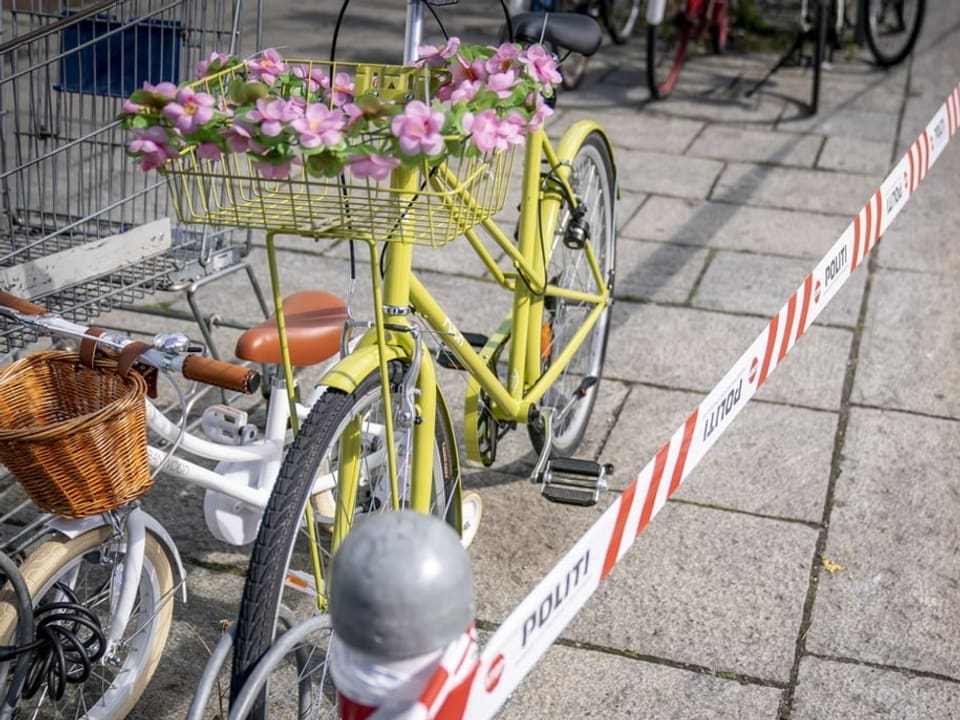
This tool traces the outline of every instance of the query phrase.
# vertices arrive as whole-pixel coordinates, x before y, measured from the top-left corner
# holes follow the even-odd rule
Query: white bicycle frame
[[[165,416],[153,402],[146,400],[148,429],[172,446],[173,450],[148,444],[148,462],[155,473],[159,468],[169,476],[208,490],[205,500],[205,518],[211,534],[225,542],[240,545],[251,542],[279,471],[288,434],[290,406],[283,387],[273,387],[269,397],[263,438],[246,444],[232,445],[213,441],[183,430]],[[144,557],[146,534],[148,529],[157,537],[176,564],[182,589],[182,600],[186,600],[185,571],[176,544],[159,521],[136,504],[127,511],[106,513],[76,520],[51,516],[45,526],[69,538],[102,527],[110,527],[127,548],[122,563],[116,568],[111,596],[111,623],[104,658],[108,661],[116,655],[135,604]],[[211,470],[183,457],[184,452],[208,460],[218,461],[217,469]],[[335,485],[333,475],[317,478],[316,493],[331,490]],[[296,403],[296,411],[300,421],[306,417],[316,396],[312,394],[307,404]]]

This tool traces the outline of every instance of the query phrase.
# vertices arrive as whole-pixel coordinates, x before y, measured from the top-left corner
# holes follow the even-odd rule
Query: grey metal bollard
[[[335,555],[331,575],[330,613],[334,634],[330,649],[330,671],[339,693],[342,720],[361,720],[386,704],[400,706],[415,702],[438,662],[442,651],[473,623],[475,607],[472,568],[467,554],[453,529],[435,517],[409,511],[399,511],[372,516],[357,523]]]

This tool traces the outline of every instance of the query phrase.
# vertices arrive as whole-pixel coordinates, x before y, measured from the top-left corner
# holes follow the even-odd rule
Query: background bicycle
[[[810,115],[817,113],[819,106],[822,68],[832,61],[835,53],[844,51],[848,38],[865,43],[874,62],[883,69],[902,63],[913,50],[923,24],[926,0],[801,0],[799,25],[792,44],[765,76],[748,91],[748,96],[769,80],[771,76],[787,63],[804,65],[810,68],[811,87],[808,108]]]

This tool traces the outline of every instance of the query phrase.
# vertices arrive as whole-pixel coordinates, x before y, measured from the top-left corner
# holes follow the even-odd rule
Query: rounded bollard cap
[[[472,569],[469,558],[454,530],[438,518],[411,511],[400,511],[374,515],[358,521],[334,556],[330,580],[330,612],[333,628],[342,642],[354,649],[386,661],[411,658],[443,648],[464,632],[474,619],[474,593]]]

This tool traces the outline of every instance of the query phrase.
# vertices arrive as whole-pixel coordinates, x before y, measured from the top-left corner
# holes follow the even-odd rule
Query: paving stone
[[[956,307],[960,299],[960,287],[953,276],[929,275],[895,271],[879,271],[875,278],[866,320],[852,399],[858,403],[960,418],[960,399],[953,390],[960,381],[960,365],[953,361],[960,350],[960,327],[957,323]]]
[[[892,166],[892,145],[889,141],[851,138],[828,137],[817,163],[817,167],[833,170],[866,174],[873,177],[878,188]]]
[[[852,409],[847,430],[840,476],[837,482],[825,555],[844,569],[833,572],[821,572],[812,622],[806,641],[807,651],[821,655],[857,658],[870,663],[960,678],[960,629],[954,620],[960,611],[957,581],[960,571],[960,530],[955,520],[960,510],[960,496],[955,481],[960,471],[960,437],[956,422],[894,412]]]
[[[563,635],[577,641],[709,668],[718,674],[745,675],[780,682],[787,680],[795,651],[796,636],[817,531],[802,525],[742,515],[672,502],[653,521]]]
[[[823,138],[818,136],[771,132],[764,130],[744,129],[719,125],[711,125],[700,134],[688,151],[688,155],[744,162],[757,162],[778,165],[812,167],[823,143]]]
[[[814,658],[804,658],[801,663],[792,717],[797,720],[949,720],[955,716],[955,708],[960,706],[960,686],[956,683],[929,677],[915,676],[892,669],[875,668]]]
[[[638,350],[626,357],[608,356],[605,373],[614,378],[707,393],[746,350],[767,324],[765,320],[683,308],[621,302],[614,309],[611,342]],[[841,389],[848,358],[851,332],[843,329],[820,327],[814,324],[766,382],[758,396],[769,401],[786,402],[812,408],[835,409],[839,406]],[[664,337],[671,337],[671,342],[662,342]]]
[[[674,498],[762,515],[819,522],[823,512],[823,499],[829,477],[834,432],[837,420],[835,413],[813,411],[755,401],[744,410],[730,428],[681,486]],[[634,385],[631,389],[621,412],[621,420],[611,431],[602,455],[603,462],[612,462],[617,470],[612,478],[611,487],[623,490],[670,437],[702,399],[702,395]]]
[[[623,239],[617,246],[617,273],[615,289],[616,296],[637,300],[653,300],[677,303],[685,303],[694,287],[704,266],[708,253],[704,250],[672,245]]]
[[[716,161],[644,151],[636,151],[617,158],[621,174],[621,186],[627,190],[701,199],[706,197],[723,167],[722,163]]]
[[[771,317],[779,311],[814,267],[810,261],[721,251],[713,256],[698,286],[693,302],[694,306],[733,312],[748,313]],[[840,325],[852,327],[857,323],[867,272],[853,274],[817,319],[818,323],[826,325]]]
[[[822,173],[806,170],[735,163],[731,163],[724,170],[710,197],[714,200],[770,207],[846,214],[851,219],[861,208],[876,188],[876,181],[872,178],[846,173]]]
[[[776,716],[780,693],[778,689],[741,683],[731,680],[597,651],[579,651],[554,645],[497,716],[503,720],[540,720],[544,718],[593,717],[599,713],[610,720],[633,720],[646,708],[656,708],[657,718],[693,719],[722,718],[737,720]]]
[[[643,116],[634,109],[614,111],[605,114],[602,125],[611,138],[615,148],[649,150],[681,154],[702,130],[704,126],[703,122],[680,119],[669,119]],[[574,109],[560,113],[564,124],[571,124],[578,119],[595,119],[597,115],[589,110]]]
[[[850,220],[840,215],[827,215],[803,212],[664,197],[653,195],[623,229],[624,236],[692,245],[701,245],[756,253],[813,258],[818,259],[832,246]]]

